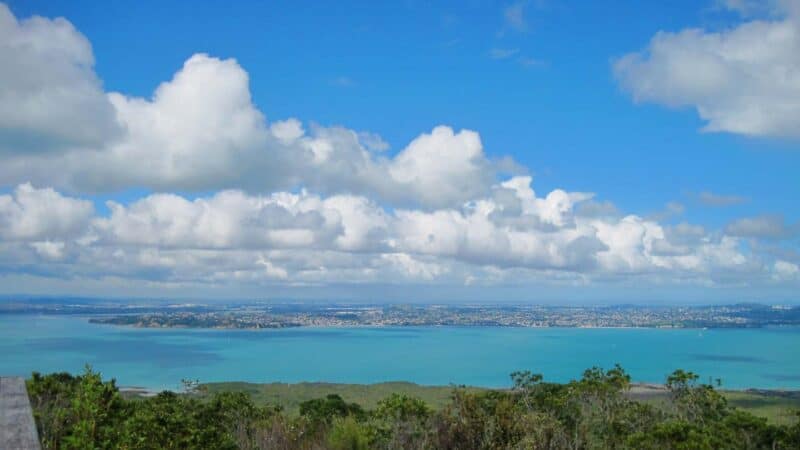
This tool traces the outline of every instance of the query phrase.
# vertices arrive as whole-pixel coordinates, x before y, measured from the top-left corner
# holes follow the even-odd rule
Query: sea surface
[[[594,365],[608,368],[619,362],[636,381],[663,383],[667,374],[678,367],[700,373],[703,382],[721,377],[724,388],[777,388],[800,389],[800,327],[780,327],[757,329],[617,329],[454,327],[318,328],[298,328],[275,330],[142,329],[89,323],[86,317],[55,315],[0,315],[0,374],[29,376],[33,370],[45,373],[60,371],[79,373],[87,363],[108,378],[116,378],[119,385],[161,389],[178,389],[182,378],[210,381],[282,382],[315,381],[365,383],[402,380],[431,385],[461,384],[492,387],[509,386],[511,371],[527,369],[544,374],[545,380],[561,382],[579,378],[583,370]]]

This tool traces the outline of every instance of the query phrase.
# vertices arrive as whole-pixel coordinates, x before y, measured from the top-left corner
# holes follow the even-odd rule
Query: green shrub
[[[446,449],[471,450],[496,449],[758,449],[800,449],[800,421],[787,425],[775,425],[729,405],[711,385],[698,384],[696,374],[679,370],[667,377],[668,396],[663,405],[640,403],[629,398],[630,377],[618,365],[608,371],[596,367],[585,371],[581,379],[563,384],[544,383],[541,376],[527,372],[513,373],[513,389],[474,392],[454,388],[451,401],[439,411],[432,411],[422,400],[399,394],[388,395],[370,413],[334,394],[301,403],[299,417],[286,416],[280,408],[256,406],[246,392],[225,392],[209,395],[196,391],[180,394],[165,391],[151,398],[124,400],[113,380],[104,382],[89,366],[79,377],[64,373],[45,375],[34,373],[27,386],[43,449],[224,449],[269,450]]]
[[[371,435],[368,429],[360,424],[353,416],[339,417],[333,420],[328,436],[327,440],[331,450],[366,450],[370,448]]]

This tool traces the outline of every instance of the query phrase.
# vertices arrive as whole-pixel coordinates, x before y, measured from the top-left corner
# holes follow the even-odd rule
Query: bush
[[[129,400],[122,398],[113,380],[105,382],[89,366],[81,376],[59,373],[44,376],[35,372],[27,385],[43,449],[272,449],[276,450],[367,449],[593,449],[800,449],[800,421],[790,426],[779,426],[728,405],[723,396],[710,385],[697,384],[697,375],[678,370],[666,378],[670,396],[663,408],[633,401],[625,395],[631,379],[618,365],[610,370],[589,368],[580,380],[564,384],[542,383],[542,377],[528,372],[513,373],[514,388],[474,393],[455,388],[450,403],[439,411],[432,411],[422,400],[394,393],[379,402],[375,410],[367,413],[359,405],[345,402],[338,394],[301,403],[299,417],[286,416],[279,407],[257,407],[247,394],[227,392],[209,396],[197,390],[187,394],[163,392],[152,398]]]
[[[332,450],[366,450],[370,448],[371,434],[367,428],[363,426],[352,416],[334,419],[328,435],[328,444]]]
[[[306,401],[300,404],[300,414],[308,418],[313,422],[318,424],[321,423],[330,424],[334,418],[339,418],[349,416],[355,416],[360,419],[364,417],[364,412],[360,405],[353,403],[346,403],[338,394],[331,394],[323,398]]]

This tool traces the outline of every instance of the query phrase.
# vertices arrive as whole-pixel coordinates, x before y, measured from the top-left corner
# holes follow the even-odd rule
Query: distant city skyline
[[[528,302],[548,304],[799,302],[800,285],[800,1],[616,2],[531,1],[485,2],[288,4],[143,1],[132,4],[27,0],[0,3],[0,291],[0,298],[15,295],[207,299],[317,299],[380,302]]]

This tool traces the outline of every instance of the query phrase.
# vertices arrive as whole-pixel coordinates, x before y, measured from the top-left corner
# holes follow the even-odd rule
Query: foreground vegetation
[[[299,401],[291,414],[271,402],[257,403],[246,390],[222,390],[218,385],[182,396],[168,391],[146,399],[123,399],[113,380],[104,382],[99,374],[89,369],[80,377],[67,374],[33,375],[27,386],[44,449],[239,449],[607,449],[800,449],[800,422],[776,424],[731,405],[722,394],[709,385],[698,384],[696,375],[679,370],[667,378],[667,393],[662,402],[642,402],[630,398],[630,377],[618,366],[606,371],[595,367],[584,372],[582,379],[563,384],[544,383],[540,375],[524,372],[512,373],[513,388],[505,391],[453,389],[437,411],[422,399],[395,391],[365,408],[334,393]]]
[[[257,406],[275,405],[281,407],[284,413],[290,416],[299,415],[300,405],[309,400],[335,394],[342,397],[345,401],[355,403],[366,410],[372,410],[378,407],[379,402],[393,394],[421,399],[430,408],[435,411],[441,410],[452,400],[453,386],[425,386],[407,382],[389,382],[370,384],[310,383],[266,383],[221,382],[202,384],[196,392],[206,399],[218,394],[228,392],[245,392]],[[461,387],[465,392],[476,393],[483,392],[488,389],[473,387]]]
[[[355,384],[310,382],[292,383],[215,382],[201,385],[198,392],[207,397],[226,392],[245,392],[257,406],[279,405],[287,415],[294,416],[299,415],[299,407],[303,402],[331,394],[338,395],[348,402],[353,402],[368,410],[375,409],[380,401],[394,393],[416,398],[424,401],[433,411],[439,411],[451,402],[453,390],[453,386],[429,386],[406,382],[387,382],[372,384]],[[791,425],[797,420],[795,411],[800,409],[800,391],[759,391],[717,390],[729,404],[760,417],[768,418],[769,423]],[[670,400],[670,391],[651,385],[633,385],[626,395],[629,399],[650,403],[656,406],[668,404]],[[485,392],[490,389],[475,387],[460,387],[464,392],[477,393]]]
[[[790,425],[794,423],[798,418],[796,413],[800,408],[800,392],[795,391],[791,392],[779,392],[765,393],[741,391],[723,391],[723,394],[729,404],[758,416],[767,418],[772,423]]]

